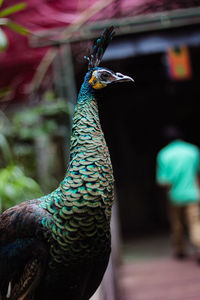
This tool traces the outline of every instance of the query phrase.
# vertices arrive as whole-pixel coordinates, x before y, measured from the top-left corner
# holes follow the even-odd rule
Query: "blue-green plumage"
[[[11,258],[16,256],[20,255],[23,250],[28,248],[32,243],[33,242],[33,238],[26,239],[22,238],[18,238],[11,242],[9,243],[0,249],[0,257],[3,259]]]
[[[96,42],[91,56],[89,60],[89,68],[79,94],[74,114],[70,150],[70,161],[65,178],[56,190],[44,197],[22,203],[4,212],[0,218],[0,299],[21,300],[38,300],[45,299],[52,300],[56,297],[60,300],[88,300],[95,291],[100,283],[106,268],[110,253],[110,227],[111,209],[113,201],[113,189],[114,181],[112,167],[109,153],[99,120],[97,101],[100,90],[110,84],[122,81],[131,81],[131,78],[98,66],[104,52],[113,34],[113,28],[108,28]]]

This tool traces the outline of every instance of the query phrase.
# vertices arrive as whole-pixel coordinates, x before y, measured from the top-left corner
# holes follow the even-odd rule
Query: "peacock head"
[[[114,83],[125,82],[129,81],[134,82],[134,81],[131,77],[124,75],[120,73],[116,73],[106,68],[102,68],[98,67],[101,61],[105,51],[115,32],[114,31],[114,27],[112,26],[108,28],[107,28],[95,42],[93,46],[92,52],[89,57],[84,57],[89,61],[88,66],[88,72],[86,75],[86,81],[93,90],[99,90],[108,86],[109,85]]]
[[[130,81],[134,82],[134,81],[131,77],[124,75],[120,73],[116,73],[106,68],[95,68],[91,73],[90,78],[88,82],[94,90],[99,90],[106,87],[111,84],[122,82],[126,82]]]

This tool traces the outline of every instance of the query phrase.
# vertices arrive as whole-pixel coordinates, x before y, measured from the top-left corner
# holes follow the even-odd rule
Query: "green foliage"
[[[15,22],[8,20],[6,24],[7,26],[7,27],[20,34],[25,35],[29,34],[29,30],[26,28]]]
[[[3,156],[4,162],[5,160],[8,164],[12,163],[12,154],[8,143],[7,140],[4,135],[0,133],[0,149]]]
[[[25,9],[26,7],[26,3],[22,2],[23,3],[19,3],[10,7],[8,7],[4,9],[3,8],[0,12],[0,18],[10,16],[8,15],[12,15],[12,14]]]
[[[6,8],[0,10],[0,27],[6,26],[7,27],[16,32],[23,35],[27,35],[29,33],[28,29],[17,23],[8,18],[8,16],[25,9],[27,5],[25,4],[27,3],[22,2]],[[8,45],[8,41],[6,36],[1,27],[0,29],[0,52],[1,52],[7,49]],[[0,7],[2,6],[3,2],[3,0],[0,0]]]
[[[36,181],[29,177],[25,176],[23,169],[16,165],[10,165],[3,169],[0,169],[0,200],[2,208],[2,210],[4,210],[23,201],[37,197],[38,197],[42,196],[42,192],[39,186],[36,182]]]
[[[56,122],[56,116],[61,114],[68,115],[69,111],[68,106],[66,102],[61,100],[57,101],[56,102],[54,98],[54,102],[50,100],[42,102],[40,105],[30,108],[25,109],[17,113],[13,118],[13,135],[20,137],[22,139],[28,139],[36,137],[45,134],[53,136],[53,135],[58,133],[59,127],[60,129],[58,122]]]
[[[56,100],[53,92],[48,91],[45,96],[45,100],[36,106],[23,108],[8,117],[4,113],[0,111],[0,204],[2,201],[2,208],[3,210],[22,201],[38,197],[42,195],[42,192],[37,182],[28,176],[38,176],[37,172],[35,156],[35,139],[42,135],[48,136],[50,140],[55,136],[66,135],[67,127],[67,120],[69,116],[69,109],[66,101],[60,100]],[[49,187],[49,183],[54,181],[53,187],[57,183],[52,167],[50,167],[49,177],[44,179],[44,183]],[[41,184],[45,191],[46,186],[42,183]],[[24,168],[21,167],[22,164]]]
[[[3,134],[0,134],[0,152],[4,155],[2,157],[7,164],[5,168],[0,169],[0,209],[4,210],[23,201],[37,197],[39,197],[42,195],[42,191],[36,181],[31,178],[26,176],[24,170],[19,166],[13,162],[14,160],[11,150],[6,138]]]

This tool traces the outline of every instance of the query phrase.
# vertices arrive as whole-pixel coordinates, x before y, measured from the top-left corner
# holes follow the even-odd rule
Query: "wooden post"
[[[37,175],[39,183],[41,186],[44,192],[48,192],[49,184],[49,164],[51,157],[50,151],[51,145],[51,143],[48,135],[43,134],[38,136],[34,139],[36,157],[37,171]]]
[[[62,63],[63,67],[64,83],[66,90],[66,96],[70,103],[73,105],[75,104],[77,97],[77,91],[76,87],[74,70],[73,63],[72,55],[71,51],[71,47],[69,43],[67,43],[63,46],[61,54]]]
[[[62,47],[61,56],[62,66],[62,70],[63,78],[62,78],[64,89],[64,93],[66,101],[68,101],[69,115],[68,125],[69,127],[68,129],[66,143],[67,141],[66,150],[66,163],[69,161],[70,141],[72,122],[73,115],[74,109],[74,107],[76,103],[77,96],[77,92],[75,78],[73,63],[72,55],[71,51],[71,47],[69,43],[67,43]]]
[[[119,300],[120,298],[120,292],[118,287],[117,276],[118,267],[121,261],[121,236],[119,219],[118,212],[118,206],[116,192],[115,194],[115,200],[112,211],[111,225],[112,245],[112,250],[108,266],[106,271],[102,282],[100,286],[96,292],[90,300]]]

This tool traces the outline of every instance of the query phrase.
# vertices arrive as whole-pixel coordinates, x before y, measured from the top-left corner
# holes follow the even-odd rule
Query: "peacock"
[[[97,102],[101,90],[111,84],[127,81],[133,81],[132,78],[99,66],[105,51],[114,34],[114,27],[108,27],[94,43],[91,54],[87,57],[88,63],[88,69],[79,93],[74,113],[70,147],[70,158],[68,168],[65,177],[56,190],[41,198],[26,201],[7,210],[0,217],[0,299],[19,300],[88,300],[99,286],[107,266],[111,249],[110,221],[111,211],[114,195],[113,191],[114,179],[111,160],[99,119]]]

